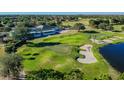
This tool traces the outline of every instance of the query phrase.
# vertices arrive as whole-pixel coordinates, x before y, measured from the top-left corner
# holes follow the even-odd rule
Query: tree
[[[106,25],[108,24],[105,23],[100,23],[98,26],[99,29],[106,29]]]
[[[15,24],[12,22],[8,22],[7,25],[9,27],[15,27]]]
[[[65,75],[64,74],[64,79],[67,80],[83,80],[83,75],[84,75],[79,69],[75,69],[73,70],[69,73]]]
[[[3,26],[0,22],[0,27],[4,27]]]
[[[80,70],[76,69],[74,69],[68,73],[64,73],[51,69],[42,69],[38,71],[32,71],[27,73],[26,78],[26,79],[31,80],[82,80],[83,78],[83,74]]]
[[[91,26],[95,28],[98,28],[98,26],[100,23],[104,23],[104,20],[98,19],[93,19],[89,20],[90,27]]]
[[[124,31],[124,26],[120,28],[122,29],[120,30]]]
[[[27,74],[26,79],[31,80],[62,80],[64,75],[62,72],[56,71],[52,69],[42,69],[38,71],[32,71]]]
[[[103,74],[100,74],[97,78],[96,76],[95,80],[112,80],[112,77],[111,79],[110,75],[102,73]]]
[[[124,80],[124,73],[121,73],[119,77],[120,80]]]
[[[112,18],[111,21],[112,24],[120,24],[120,18]]]
[[[81,23],[77,23],[74,25],[74,29],[80,31],[80,30],[84,30],[85,28],[85,26]]]
[[[20,23],[22,24],[17,25],[15,29],[14,30],[14,34],[13,38],[19,40],[24,40],[29,36],[28,29],[28,28],[23,25],[25,24]]]
[[[106,30],[108,30],[112,31],[114,29],[112,25],[108,25],[107,27],[106,25]]]
[[[89,20],[89,25],[95,28],[96,28],[98,24],[96,20]]]
[[[3,58],[2,57],[0,61],[2,65],[2,71],[1,69],[2,74],[4,77],[8,77],[10,79],[18,79],[19,75],[22,70],[22,65],[21,60],[22,62],[22,57],[19,56],[19,55],[12,53],[14,54],[6,54]]]
[[[4,31],[6,32],[10,32],[11,31],[11,27],[4,27]]]
[[[95,28],[105,29],[106,27],[106,26],[110,25],[110,21],[107,19],[93,19],[89,20],[90,27],[91,26]]]

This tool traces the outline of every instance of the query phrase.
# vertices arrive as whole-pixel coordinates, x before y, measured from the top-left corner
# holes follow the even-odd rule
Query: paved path
[[[81,63],[86,63],[86,64],[94,63],[97,62],[97,60],[93,54],[93,52],[92,52],[92,45],[84,45],[84,46],[80,47],[80,49],[84,49],[79,51],[79,53],[83,56],[84,54],[85,58],[78,58],[77,61]],[[83,51],[84,50],[84,51]]]
[[[63,30],[59,32],[61,33],[60,34],[69,32],[71,30]]]

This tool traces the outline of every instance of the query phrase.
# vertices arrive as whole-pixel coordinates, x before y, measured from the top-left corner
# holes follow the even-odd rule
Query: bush
[[[77,31],[84,30],[85,28],[84,24],[80,23],[76,23],[73,28],[75,30],[79,30]]]
[[[28,73],[26,77],[26,79],[31,80],[82,80],[83,78],[83,74],[80,70],[76,69],[73,70],[68,73],[64,73],[51,69],[40,69],[42,70],[29,72]]]
[[[107,74],[100,74],[99,76],[94,79],[96,80],[112,80],[112,78]]]
[[[85,30],[84,33],[88,33],[93,34],[100,33],[94,30]]]
[[[122,32],[119,30],[113,30],[113,32]]]
[[[30,60],[35,60],[35,57],[29,57],[31,58],[27,58]]]
[[[75,69],[73,70],[69,73],[64,75],[64,80],[83,80],[83,75],[84,75],[79,69]]]
[[[39,53],[34,53],[33,56],[35,56],[39,55]]]
[[[78,58],[85,58],[86,56],[81,54],[80,53]]]
[[[112,31],[114,29],[112,25],[108,25],[108,27],[107,25],[105,29],[108,30]]]
[[[56,71],[52,69],[42,69],[39,71],[35,71],[29,72],[27,76],[26,75],[26,79],[31,80],[62,80],[64,75],[64,74],[58,71]]]
[[[23,68],[21,61],[22,61],[22,57],[18,56],[20,55],[14,54],[6,54],[0,61],[2,66],[1,71],[3,76],[5,77],[9,77],[9,79],[18,79],[19,77],[20,72],[22,71],[22,66]]]
[[[122,29],[120,30],[124,31],[124,26],[120,28]]]
[[[13,50],[13,45],[11,43],[10,45],[6,45],[5,48],[5,52],[10,53],[15,50]]]
[[[100,23],[98,26],[99,29],[106,29],[106,25],[108,25],[104,23]]]
[[[28,56],[32,54],[30,53],[27,53],[23,55]]]
[[[119,77],[120,80],[124,80],[124,73],[121,73],[121,75]]]
[[[14,52],[16,52],[16,49],[20,47],[27,42],[25,41],[27,40],[20,40],[22,41],[18,41],[15,43],[8,43],[5,47],[5,52],[9,53]]]

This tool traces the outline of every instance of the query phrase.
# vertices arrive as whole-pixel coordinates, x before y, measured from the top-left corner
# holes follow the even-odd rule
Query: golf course
[[[10,41],[6,41],[5,48],[0,47],[0,51],[1,53],[0,55],[3,55],[5,51],[10,54],[7,60],[11,60],[12,57],[17,57],[16,59],[20,61],[22,65],[21,73],[21,77],[19,72],[19,78],[23,77],[23,79],[68,79],[66,80],[71,79],[96,80],[104,80],[119,79],[122,74],[122,73],[112,66],[109,62],[100,52],[100,48],[111,44],[115,44],[124,42],[124,24],[116,23],[117,24],[114,23],[115,19],[107,19],[107,17],[104,19],[100,16],[94,18],[94,16],[89,18],[87,17],[75,16],[70,19],[71,17],[66,17],[64,16],[66,20],[64,20],[63,16],[59,16],[58,18],[62,20],[60,23],[57,19],[58,23],[54,23],[53,20],[46,17],[43,19],[50,20],[44,28],[46,29],[42,31],[42,35],[39,30],[43,27],[42,25],[36,26],[38,25],[31,27],[36,24],[32,23],[32,24],[25,23],[30,29],[26,30],[25,25],[21,23],[16,27],[16,32],[12,31],[12,33],[10,30],[11,37],[9,37]],[[26,33],[27,30],[27,32],[31,29],[32,32]],[[20,25],[21,24],[21,25],[24,28],[20,28]],[[36,29],[35,33],[32,31]],[[60,31],[58,27],[62,29]],[[53,29],[51,31],[51,28],[55,28]],[[31,38],[29,39],[25,40],[27,39],[25,38]],[[14,56],[15,54],[19,56]],[[39,25],[42,22],[40,21]],[[50,28],[49,24],[50,25],[52,25]],[[33,37],[30,36],[33,35]],[[43,20],[42,16],[41,17]],[[112,20],[113,22],[110,21]],[[123,21],[118,21],[121,22]],[[52,26],[55,25],[57,26]],[[38,27],[38,32],[37,30]],[[52,31],[54,32],[49,32]]]
[[[84,74],[84,79],[95,79],[93,78],[98,77],[101,75],[107,74],[112,75],[113,79],[117,79],[119,74],[119,72],[118,72],[108,64],[104,58],[100,55],[99,50],[100,47],[104,46],[104,43],[103,45],[99,45],[95,43],[93,43],[90,39],[92,35],[96,35],[96,38],[99,40],[108,39],[114,37],[112,36],[116,36],[123,37],[124,35],[123,35],[118,32],[103,32],[96,30],[99,32],[97,33],[88,33],[73,31],[74,30],[70,31],[67,32],[62,34],[51,36],[43,38],[33,39],[35,40],[27,41],[29,42],[18,49],[18,53],[24,58],[23,65],[24,63],[24,68],[25,72],[32,71],[36,71],[41,69],[53,69],[62,72],[66,72],[66,73],[72,70],[73,69],[80,69]],[[97,62],[89,64],[81,63],[76,60],[79,57],[83,57],[80,53],[79,55],[80,46],[85,45],[85,44],[89,44],[93,45],[92,51],[97,60]],[[88,20],[85,20],[85,22],[84,19],[80,21],[83,22],[84,20],[84,24],[88,25]],[[124,41],[122,40],[124,39],[118,39],[120,40],[116,40],[112,43]],[[75,24],[70,22],[65,24],[71,24]]]

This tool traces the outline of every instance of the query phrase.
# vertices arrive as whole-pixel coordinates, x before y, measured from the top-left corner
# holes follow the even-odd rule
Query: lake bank
[[[124,65],[124,55],[123,57],[124,53],[123,50],[124,52],[124,43],[120,43],[118,44],[110,44],[105,46],[101,48],[100,47],[100,52],[101,54],[107,61],[108,62],[110,63],[112,67],[113,67],[120,72],[124,72],[124,67],[123,69]]]

